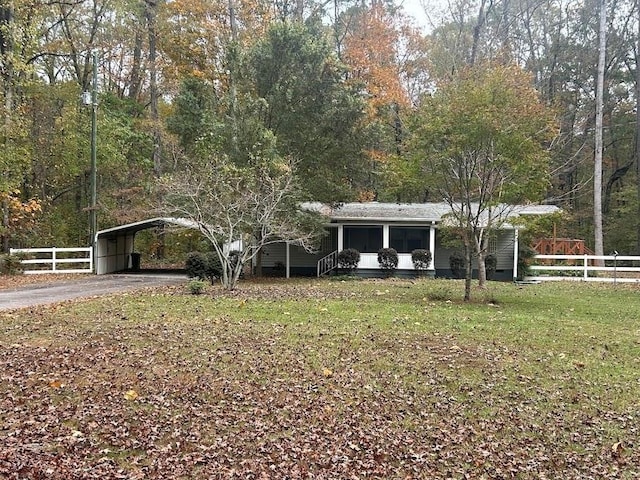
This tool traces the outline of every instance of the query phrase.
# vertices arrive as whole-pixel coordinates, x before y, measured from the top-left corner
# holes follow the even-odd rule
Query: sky
[[[447,4],[447,0],[401,0],[397,3],[401,3],[406,12],[414,18],[419,26],[425,31],[425,33],[430,31],[432,27],[432,21],[435,21],[438,14]],[[429,16],[431,16],[431,21],[429,20]]]

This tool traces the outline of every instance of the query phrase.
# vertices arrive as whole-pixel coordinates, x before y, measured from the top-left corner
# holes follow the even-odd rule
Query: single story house
[[[378,276],[383,273],[377,261],[377,253],[380,248],[393,248],[399,253],[399,262],[396,275],[414,276],[416,272],[411,259],[411,252],[415,249],[426,249],[432,252],[432,261],[427,272],[430,276],[443,277],[452,277],[448,258],[454,250],[444,245],[440,233],[444,219],[452,211],[447,203],[387,203],[369,202],[365,203],[346,203],[333,206],[317,203],[303,203],[303,208],[321,213],[327,220],[326,224],[327,234],[323,239],[318,252],[311,254],[299,247],[285,243],[272,244],[265,247],[262,254],[262,272],[286,275],[324,275],[337,267],[337,253],[344,249],[353,248],[360,252],[361,257],[357,273],[366,276]],[[496,279],[509,280],[517,278],[518,229],[505,221],[496,236],[492,237],[489,243],[489,252],[497,256]],[[558,207],[549,205],[528,205],[509,208],[508,219],[520,215],[541,215],[559,211]]]
[[[379,276],[383,274],[377,260],[377,253],[380,248],[393,248],[399,253],[399,262],[396,275],[412,276],[416,274],[411,258],[411,252],[415,249],[428,249],[432,254],[432,261],[427,272],[430,276],[452,277],[448,259],[453,250],[444,244],[440,230],[451,209],[447,203],[388,203],[369,202],[365,203],[344,203],[333,206],[319,203],[304,203],[302,208],[320,213],[326,218],[326,232],[316,253],[308,253],[302,248],[286,242],[270,244],[264,247],[262,253],[262,268],[264,274],[291,276],[319,276],[332,272],[337,266],[337,253],[344,249],[353,248],[360,252],[361,257],[357,273],[366,276]],[[95,265],[97,274],[105,274],[135,268],[135,262],[139,257],[135,250],[135,235],[142,230],[167,226],[197,229],[197,224],[187,219],[165,217],[145,220],[100,231],[96,235]],[[517,277],[518,229],[507,222],[503,224],[498,234],[490,240],[489,252],[497,256],[496,279],[510,280]],[[558,207],[545,205],[510,206],[508,219],[520,215],[541,215],[559,211]]]

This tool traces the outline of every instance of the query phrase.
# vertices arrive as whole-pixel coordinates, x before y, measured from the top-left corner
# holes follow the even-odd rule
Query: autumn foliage
[[[20,192],[16,190],[11,193],[0,193],[0,204],[2,207],[2,224],[0,228],[0,235],[3,247],[9,239],[16,237],[30,230],[35,224],[36,220],[42,209],[40,201],[33,199],[27,201],[23,201],[19,198]]]

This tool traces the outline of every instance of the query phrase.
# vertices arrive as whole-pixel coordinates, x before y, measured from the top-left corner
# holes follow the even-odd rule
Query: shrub
[[[222,275],[222,267],[218,256],[216,252],[209,252],[205,254],[198,252],[190,252],[187,256],[185,264],[185,269],[188,277],[197,279],[198,280],[209,280],[213,284],[216,279]]]
[[[189,281],[187,285],[189,292],[193,295],[199,295],[203,293],[205,291],[207,284],[206,282],[201,280],[194,279],[190,281]]]
[[[360,253],[358,250],[351,248],[347,248],[338,253],[338,263],[339,267],[347,270],[352,271],[356,270],[360,260]]]
[[[416,249],[411,252],[411,257],[413,265],[416,270],[421,271],[427,270],[430,264],[432,259],[432,255],[430,251],[425,249]]]
[[[214,281],[222,276],[222,266],[219,258],[217,252],[209,252],[206,256],[206,264],[205,275],[213,285]]]
[[[24,255],[8,254],[2,254],[0,257],[0,274],[7,275],[13,275],[24,272],[23,266],[20,262],[24,259]]]
[[[199,252],[190,252],[187,256],[185,263],[185,269],[188,277],[203,280],[207,279],[207,257],[203,253]]]
[[[386,271],[390,274],[397,269],[399,259],[398,254],[396,250],[392,248],[381,248],[377,253],[377,259],[379,264],[382,269]]]
[[[454,277],[460,279],[465,277],[466,273],[466,260],[464,255],[460,252],[453,252],[449,257],[449,263],[451,271]]]
[[[531,263],[533,258],[537,253],[534,249],[526,245],[520,244],[518,252],[518,273],[517,278],[520,280],[529,274],[529,267]]]
[[[496,254],[488,254],[485,258],[484,263],[485,261],[485,265],[486,275],[487,279],[492,279],[496,271],[497,267],[497,262],[498,260]]]

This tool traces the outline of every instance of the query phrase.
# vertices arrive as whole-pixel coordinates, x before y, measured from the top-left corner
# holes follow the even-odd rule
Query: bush
[[[399,259],[398,254],[396,250],[392,248],[381,248],[377,253],[377,259],[379,264],[382,269],[386,271],[390,274],[397,269]]]
[[[529,274],[529,268],[534,256],[538,253],[533,249],[526,245],[520,244],[518,252],[518,272],[517,277],[520,281]]]
[[[215,280],[222,276],[222,266],[219,258],[217,252],[209,252],[206,256],[206,268],[205,272],[206,276],[210,281],[212,285]]]
[[[349,248],[345,249],[338,253],[338,264],[340,268],[348,270],[351,272],[356,270],[360,260],[360,253],[357,249]]]
[[[2,254],[0,257],[0,274],[5,275],[13,275],[17,274],[22,273],[24,269],[21,261],[25,258],[24,255],[8,254]]]
[[[449,257],[449,263],[451,271],[454,277],[460,279],[465,277],[466,273],[466,260],[464,255],[460,252],[453,252]]]
[[[211,252],[204,254],[200,252],[190,252],[187,256],[185,264],[185,269],[188,277],[197,279],[198,280],[209,280],[213,284],[222,274],[222,267],[220,261],[216,252]]]
[[[413,265],[416,270],[421,271],[427,270],[430,264],[432,259],[432,255],[430,251],[425,249],[416,249],[411,252],[411,257]]]
[[[207,279],[207,265],[208,263],[207,258],[204,253],[198,252],[190,252],[187,256],[185,264],[185,269],[188,277],[203,280]]]
[[[484,263],[485,261],[485,265],[486,275],[487,279],[491,279],[493,278],[497,268],[497,262],[498,260],[496,254],[488,254],[485,258]]]
[[[189,292],[193,295],[199,295],[203,293],[205,291],[207,284],[205,281],[195,279],[190,281],[187,285]]]

